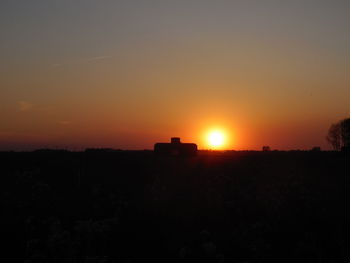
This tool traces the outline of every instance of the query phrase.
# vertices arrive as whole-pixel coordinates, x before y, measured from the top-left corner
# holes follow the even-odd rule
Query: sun
[[[208,145],[214,149],[218,149],[223,147],[225,144],[225,133],[221,131],[217,130],[216,130],[208,133],[208,138],[207,136],[208,144]]]

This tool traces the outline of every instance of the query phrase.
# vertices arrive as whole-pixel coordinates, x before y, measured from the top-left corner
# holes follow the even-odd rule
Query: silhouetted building
[[[262,151],[266,152],[271,151],[270,147],[268,146],[263,146],[262,149]]]
[[[321,147],[315,146],[317,147],[314,147],[310,150],[313,152],[320,152],[321,151]]]
[[[171,138],[171,143],[156,143],[154,146],[154,152],[157,154],[161,155],[182,156],[193,156],[197,154],[197,145],[193,143],[181,143],[180,138],[178,137],[175,137]]]

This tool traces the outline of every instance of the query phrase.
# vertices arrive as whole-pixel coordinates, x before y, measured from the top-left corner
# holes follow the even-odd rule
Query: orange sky
[[[156,141],[167,141],[174,136],[181,137],[183,142],[196,142],[202,150],[209,147],[203,136],[210,130],[217,127],[226,131],[228,140],[227,149],[260,149],[265,144],[274,149],[309,149],[317,145],[328,150],[325,138],[329,125],[343,118],[349,117],[350,79],[349,55],[350,39],[348,32],[350,21],[347,11],[350,5],[342,1],[334,1],[332,7],[322,2],[316,8],[301,1],[285,4],[272,1],[264,5],[255,0],[248,4],[241,1],[235,3],[202,1],[200,6],[195,0],[191,4],[159,2],[153,7],[133,3],[108,3],[102,5],[95,2],[75,3],[64,1],[53,5],[39,1],[16,6],[9,1],[0,6],[2,43],[0,49],[2,56],[0,67],[0,150],[52,147],[75,149],[90,147],[107,147],[127,149],[151,149]]]

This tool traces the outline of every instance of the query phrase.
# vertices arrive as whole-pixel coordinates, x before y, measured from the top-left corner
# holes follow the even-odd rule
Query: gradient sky
[[[308,149],[314,146],[329,147],[324,139],[330,124],[350,115],[350,2],[343,0],[295,0],[291,1],[239,0],[134,1],[90,0],[0,0],[0,150],[23,150],[46,147],[81,149],[88,147],[109,147],[127,149],[151,149],[156,141],[168,141],[171,136],[180,136],[184,142],[197,142],[200,148],[208,148],[203,138],[207,131],[216,128],[224,129],[230,138],[228,149],[261,149],[262,145],[269,145],[273,149]]]

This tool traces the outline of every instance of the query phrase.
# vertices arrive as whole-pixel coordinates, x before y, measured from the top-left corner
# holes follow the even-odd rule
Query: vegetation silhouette
[[[296,262],[345,262],[349,257],[350,232],[348,211],[350,178],[343,171],[348,169],[349,156],[335,151],[271,151],[267,153],[260,151],[199,151],[195,157],[184,158],[168,155],[158,155],[151,151],[126,151],[106,149],[90,149],[84,152],[43,150],[32,152],[0,152],[2,162],[1,191],[1,234],[7,245],[2,258],[9,256],[12,262],[136,262],[144,261],[161,262],[263,262],[271,261]]]
[[[327,137],[326,138],[328,142],[332,145],[333,149],[337,151],[341,150],[345,152],[350,152],[350,118],[348,118],[340,121],[331,125],[328,131]]]

